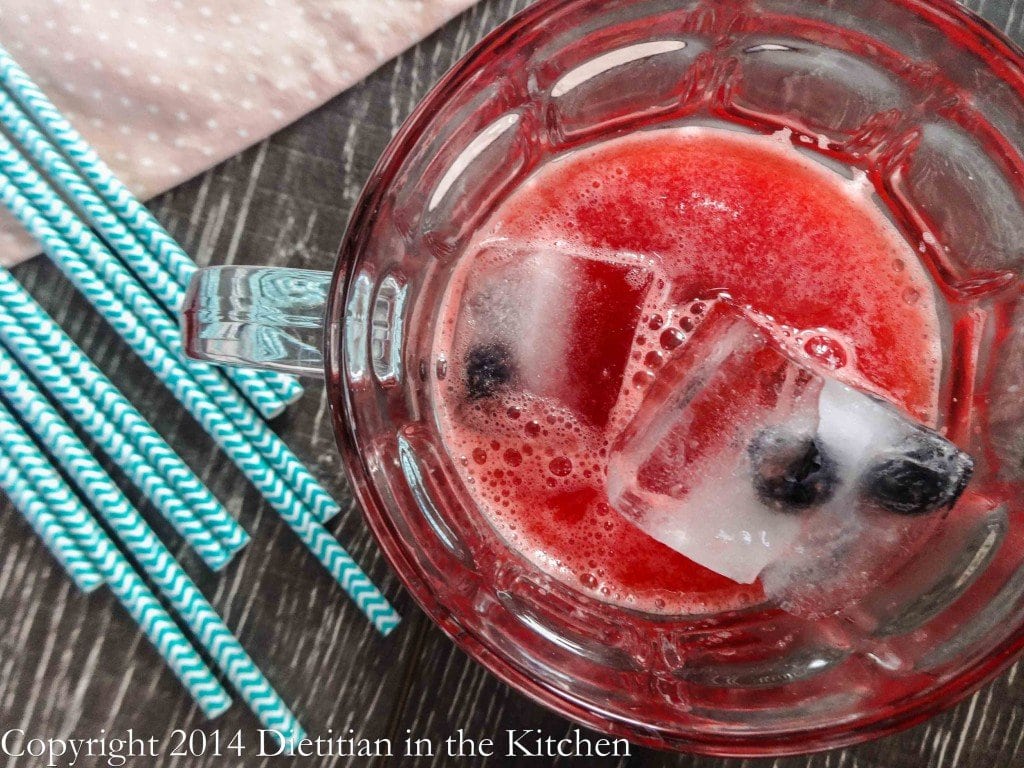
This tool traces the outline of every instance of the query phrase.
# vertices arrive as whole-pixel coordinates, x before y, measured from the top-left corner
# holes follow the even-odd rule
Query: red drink
[[[340,254],[346,278],[330,300],[326,351],[334,420],[356,491],[385,554],[420,605],[466,652],[516,689],[580,722],[654,746],[736,756],[777,755],[849,744],[914,722],[966,695],[1023,649],[1021,487],[1024,482],[1024,305],[1021,301],[1023,82],[1018,52],[951,1],[871,0],[671,3],[557,1],[537,3],[491,36],[445,77],[389,146],[356,209]],[[763,397],[772,381],[785,383],[776,401]],[[903,489],[933,501],[909,505]],[[923,482],[934,456],[946,464]]]
[[[440,385],[440,421],[445,440],[481,510],[514,550],[569,584],[604,599],[651,612],[690,613],[742,607],[764,598],[759,583],[738,584],[653,540],[610,507],[606,485],[609,450],[665,363],[683,347],[713,300],[722,295],[765,320],[794,350],[828,369],[842,382],[883,395],[929,426],[935,418],[939,388],[940,326],[933,287],[915,254],[870,198],[870,184],[845,177],[793,149],[787,135],[761,137],[703,127],[638,133],[581,150],[546,165],[502,204],[474,239],[449,290],[440,344],[452,372]],[[695,431],[716,429],[710,420],[690,426]]]

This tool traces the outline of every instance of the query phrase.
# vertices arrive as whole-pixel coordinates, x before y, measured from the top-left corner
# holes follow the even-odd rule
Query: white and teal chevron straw
[[[0,200],[41,243],[46,251],[90,301],[99,308],[115,330],[150,367],[270,503],[382,633],[389,633],[398,623],[398,615],[350,556],[319,522],[265,458],[269,452],[279,465],[281,455],[289,452],[283,443],[262,421],[236,401],[239,411],[235,416],[247,418],[244,433],[209,396],[177,358],[169,354],[135,321],[135,317],[96,274],[81,260],[5,177],[0,176]],[[260,450],[253,450],[254,443]]]
[[[93,563],[47,506],[36,497],[26,476],[22,475],[18,466],[6,446],[0,443],[0,485],[22,515],[34,530],[79,589],[86,593],[92,592],[104,584],[104,579]]]
[[[0,121],[31,159],[39,165],[68,198],[78,205],[97,232],[104,237],[110,248],[128,264],[139,279],[175,318],[182,305],[185,291],[145,249],[134,236],[58,152],[51,147],[46,139],[22,113],[14,100],[0,89]],[[268,384],[258,372],[238,368],[223,371],[237,385],[263,417],[270,418],[280,414],[288,405]],[[22,191],[44,214],[48,213],[43,200],[48,198],[63,210],[64,204],[49,186]],[[74,217],[72,210],[61,211],[61,218]],[[74,239],[68,232],[60,232],[65,238]]]
[[[140,320],[165,350],[183,360],[178,326],[168,318],[146,291],[137,284],[129,273],[109,252],[104,244],[78,220],[74,213],[45,183],[39,175],[21,156],[5,137],[0,136],[0,170],[26,202],[12,211],[37,239],[43,240],[23,216],[30,213],[33,219],[40,217],[78,254],[72,259],[60,258],[46,250],[66,274],[82,262],[97,273],[119,300],[130,307],[134,317]],[[227,415],[235,420],[241,429],[250,431],[253,446],[264,455],[311,507],[320,520],[331,519],[338,511],[337,504],[320,486],[305,467],[222,378],[220,372],[206,364],[188,361],[187,368],[194,378]],[[94,302],[97,308],[112,323],[111,307]]]
[[[109,422],[106,417],[55,361],[19,327],[12,316],[0,306],[0,341],[64,408],[67,412],[110,458],[118,464],[133,483],[146,494],[158,511],[204,560],[211,569],[218,570],[227,564],[244,539],[244,534],[233,536],[234,549],[230,550],[203,522],[158,472],[154,472],[149,460]],[[0,269],[0,281],[14,279],[4,270]],[[224,517],[234,523],[225,510],[221,512]]]
[[[141,319],[163,349],[183,361],[178,326],[169,320],[145,290],[141,289],[126,270],[111,256],[105,245],[80,223],[71,210],[54,194],[7,140],[0,135],[0,171],[16,188],[12,200],[24,197],[24,202],[15,209],[5,202],[33,235],[46,245],[40,227],[51,228],[74,251],[73,255],[59,257],[47,250],[61,269],[74,281],[70,270],[83,267],[97,274],[119,301],[130,308],[132,317]],[[183,363],[196,382],[247,435],[256,450],[260,451],[310,507],[319,520],[326,521],[338,513],[337,505],[293,453],[234,392],[221,378],[218,370],[206,364],[189,361]],[[90,297],[97,309],[113,324],[115,320],[111,304],[99,304]],[[150,360],[145,354],[140,356],[152,367]]]
[[[7,271],[0,267],[0,340],[83,428],[110,458],[118,462],[128,476],[151,500],[156,508],[213,569],[220,569],[248,540],[248,535],[210,493],[158,434]]]
[[[45,141],[24,116],[8,109],[3,121],[19,142],[26,146],[43,169],[62,186],[72,199],[82,206],[93,224],[118,250],[147,285],[173,313],[180,309],[181,292],[187,287],[196,266],[153,216],[110,171],[98,156],[7,52],[0,47],[0,82],[43,129],[85,179],[61,161],[59,152],[44,152]],[[243,391],[250,390],[258,398],[252,402],[262,410],[277,400],[281,406],[294,401],[303,394],[301,386],[292,376],[241,370],[230,374]],[[178,293],[173,292],[172,285],[177,285]]]
[[[197,651],[130,565],[86,511],[76,496],[4,405],[0,401],[0,445],[7,460],[0,462],[0,480],[17,505],[27,510],[29,515],[40,517],[46,512],[52,513],[74,539],[80,550],[86,553],[111,590],[143,631],[207,716],[213,718],[227,710],[232,701]],[[118,502],[105,497],[104,504]]]
[[[296,718],[273,689],[213,608],[150,528],[56,411],[20,370],[10,356],[0,348],[0,394],[12,404],[32,428],[43,445],[62,466],[143,570],[178,613],[185,624],[264,725],[290,738],[304,738],[304,734]]]

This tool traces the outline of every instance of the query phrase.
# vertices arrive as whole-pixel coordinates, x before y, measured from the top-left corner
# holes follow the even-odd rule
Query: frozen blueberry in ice
[[[708,307],[701,322],[659,370],[632,417],[608,449],[607,491],[611,507],[644,533],[712,571],[743,585],[759,581],[766,597],[790,612],[809,617],[831,615],[883,587],[886,577],[907,562],[943,521],[940,514],[920,514],[952,504],[964,488],[972,467],[971,460],[943,436],[913,421],[894,404],[809,367],[742,311],[723,301]]]
[[[775,427],[762,430],[753,438],[748,448],[753,474],[754,489],[761,501],[775,509],[785,512],[798,512],[824,503],[832,497],[838,483],[838,475],[835,463],[822,450],[813,436],[797,434],[783,428]]]
[[[919,430],[902,445],[884,454],[866,470],[862,479],[862,487],[865,498],[887,511],[903,515],[922,515],[939,509],[952,507],[969,482],[973,469],[973,460],[946,440],[925,430]]]
[[[618,399],[649,293],[655,289],[655,259],[633,254],[588,247],[583,254],[574,249],[518,242],[513,238],[493,241],[474,254],[466,278],[452,340],[461,351],[498,344],[505,348],[494,358],[503,358],[506,350],[512,362],[510,386],[527,397],[533,396],[570,411],[575,418],[598,429],[606,426]],[[473,403],[490,395],[490,374],[484,365],[484,389],[469,396]]]
[[[469,398],[473,400],[491,397],[512,380],[514,369],[511,351],[502,343],[490,343],[471,348],[467,354],[465,366],[465,380]]]

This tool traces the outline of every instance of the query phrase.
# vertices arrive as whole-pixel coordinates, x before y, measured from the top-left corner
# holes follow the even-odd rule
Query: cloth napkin
[[[4,0],[0,5],[0,41],[122,180],[140,196],[146,199],[199,173],[270,134],[338,94],[472,4],[473,0]],[[11,265],[38,252],[38,247],[0,210],[0,264]]]

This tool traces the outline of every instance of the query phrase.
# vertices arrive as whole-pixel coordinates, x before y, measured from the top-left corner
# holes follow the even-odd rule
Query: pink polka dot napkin
[[[0,41],[127,185],[144,199],[166,190],[247,147],[333,97],[470,5],[473,0],[4,0],[0,5]],[[39,248],[0,210],[0,263],[11,265],[37,252]]]

